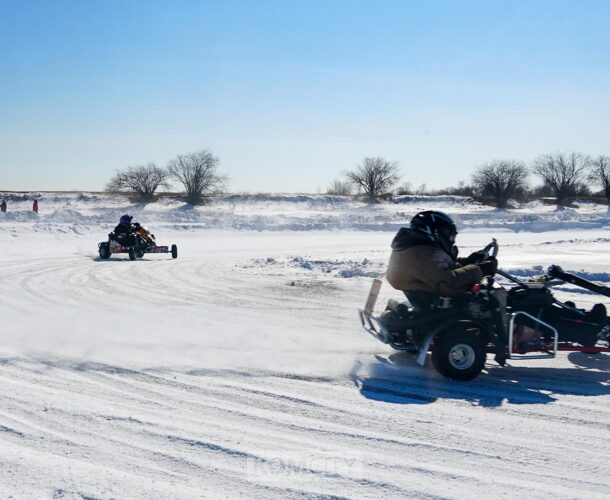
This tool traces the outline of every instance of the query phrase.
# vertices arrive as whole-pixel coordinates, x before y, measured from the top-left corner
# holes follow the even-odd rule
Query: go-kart
[[[130,260],[136,260],[136,258],[141,258],[148,253],[171,253],[172,258],[176,259],[178,255],[177,245],[173,244],[170,247],[157,245],[155,237],[148,229],[140,225],[136,225],[134,232],[130,234],[117,235],[113,232],[109,233],[108,240],[98,244],[99,257],[102,259],[109,259],[111,255],[119,253],[128,254]]]
[[[469,292],[458,298],[439,297],[435,304],[424,312],[415,310],[409,302],[390,299],[384,312],[377,316],[372,314],[381,285],[381,280],[374,280],[364,309],[359,310],[360,321],[364,329],[375,338],[397,350],[411,352],[416,358],[418,363],[423,366],[430,351],[433,366],[445,377],[460,380],[471,380],[478,376],[485,366],[487,352],[495,354],[495,361],[503,367],[508,359],[555,357],[558,351],[581,351],[587,353],[610,352],[610,319],[603,304],[597,304],[589,311],[578,308],[571,302],[562,302],[553,296],[550,288],[555,284],[567,282],[610,298],[610,289],[565,272],[558,266],[551,266],[545,275],[531,281],[522,281],[498,269],[496,273],[512,283],[501,285],[492,277],[487,278]],[[483,251],[483,257],[496,256],[499,250],[495,238]]]

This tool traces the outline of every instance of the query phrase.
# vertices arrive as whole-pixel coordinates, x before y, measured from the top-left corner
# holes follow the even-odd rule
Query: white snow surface
[[[484,498],[608,498],[610,491],[610,355],[560,354],[556,359],[513,361],[503,369],[489,359],[484,374],[470,383],[443,380],[429,365],[421,369],[410,357],[391,350],[362,331],[355,312],[366,300],[372,277],[382,277],[393,233],[421,209],[443,209],[458,221],[461,253],[475,251],[496,237],[500,244],[500,266],[522,277],[541,274],[553,263],[602,284],[610,284],[608,257],[610,215],[606,206],[585,203],[563,210],[536,203],[501,212],[458,197],[407,197],[373,206],[336,197],[308,195],[224,196],[194,210],[170,197],[148,205],[132,204],[126,198],[100,194],[40,193],[40,214],[31,213],[31,195],[8,194],[8,214],[0,214],[0,398],[0,497],[5,498]],[[133,263],[120,254],[105,262],[97,258],[97,246],[126,211],[148,226],[161,244],[178,244],[179,258],[153,254]],[[555,294],[585,307],[610,300],[565,284]],[[377,306],[401,295],[385,283]]]

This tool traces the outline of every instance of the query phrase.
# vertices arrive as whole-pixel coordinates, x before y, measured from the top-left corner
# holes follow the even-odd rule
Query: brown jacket
[[[441,249],[416,231],[404,228],[398,233],[392,244],[393,249],[386,274],[386,279],[394,288],[404,291],[422,291],[429,292],[444,296],[456,296],[468,291],[475,284],[479,283],[482,278],[482,273],[479,267],[475,265],[462,266]]]

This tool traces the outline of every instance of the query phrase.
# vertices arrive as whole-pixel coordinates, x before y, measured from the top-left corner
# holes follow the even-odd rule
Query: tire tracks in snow
[[[116,311],[149,311],[157,315],[185,314],[189,321],[176,329],[213,320],[207,316],[216,309],[244,331],[242,338],[224,330],[212,338],[223,348],[248,351],[250,341],[270,340],[260,351],[289,357],[285,367],[269,370],[247,365],[228,369],[151,359],[150,363],[100,362],[95,352],[74,358],[57,349],[32,355],[14,354],[10,341],[0,357],[0,447],[0,483],[18,496],[28,490],[42,497],[61,492],[72,495],[108,497],[189,498],[223,495],[267,498],[336,497],[377,498],[381,497],[456,498],[483,496],[493,490],[498,497],[605,497],[610,486],[610,365],[607,358],[560,357],[549,365],[530,363],[501,369],[488,364],[488,373],[468,384],[445,381],[430,370],[410,364],[383,365],[384,347],[363,340],[351,308],[366,295],[368,280],[336,281],[331,288],[313,278],[305,281],[311,288],[286,285],[297,276],[290,270],[271,276],[242,275],[234,265],[253,257],[245,252],[187,255],[175,261],[155,257],[134,263],[124,260],[101,262],[89,256],[70,255],[0,263],[0,279],[12,292],[2,299],[12,325],[18,327],[22,318],[38,315],[43,323],[71,324],[75,308],[96,319]],[[353,371],[319,371],[291,365],[291,356],[308,349],[312,357],[347,355],[355,358]],[[82,343],[106,334],[107,324],[95,323],[82,334]],[[157,345],[165,355],[178,332],[168,329],[167,339]],[[274,319],[290,342],[272,332],[264,319]],[[283,248],[258,250],[257,256],[287,253]],[[141,337],[133,337],[134,350],[148,350]],[[189,354],[188,337],[178,349],[181,355]],[[133,326],[151,326],[136,314]]]

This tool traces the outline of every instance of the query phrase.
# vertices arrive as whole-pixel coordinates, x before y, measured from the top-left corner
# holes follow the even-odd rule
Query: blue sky
[[[210,147],[221,160],[221,170],[229,175],[231,191],[323,192],[332,180],[370,154],[400,162],[404,182],[441,188],[468,179],[474,167],[493,158],[518,158],[529,162],[540,153],[576,150],[591,154],[610,153],[610,1],[338,1],[56,1],[0,0],[0,189],[101,189],[117,168],[152,161],[162,165],[178,154]]]

